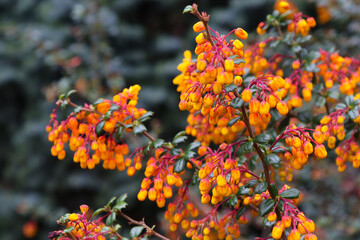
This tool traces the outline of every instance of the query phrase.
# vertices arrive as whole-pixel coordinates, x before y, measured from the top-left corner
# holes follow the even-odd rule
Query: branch
[[[277,201],[276,196],[273,195],[270,185],[271,185],[270,173],[269,168],[265,161],[265,157],[258,144],[257,144],[254,140],[253,145],[256,151],[259,156],[263,166],[265,177],[268,187],[268,191],[270,195],[273,200]],[[256,136],[255,135],[250,124],[245,107],[246,106],[242,105],[241,110],[243,117],[243,119],[248,130],[249,134],[252,139]],[[281,213],[279,209],[275,208],[275,211],[277,215],[278,220],[281,220]],[[236,97],[240,97],[239,93],[235,89],[234,93]],[[285,240],[286,238],[285,234],[283,234],[281,238]]]
[[[194,3],[192,6],[192,10],[191,13],[199,18],[199,20],[203,22],[205,28],[206,34],[206,38],[210,43],[213,46],[215,46],[215,44],[212,39],[211,37],[210,30],[208,24],[210,16],[205,12],[200,13],[198,10],[198,8],[197,4]]]
[[[155,231],[147,225],[145,224],[144,219],[140,221],[137,221],[128,216],[122,212],[120,211],[116,211],[117,214],[126,219],[129,221],[129,224],[132,224],[145,227],[145,228],[147,232],[151,237],[151,235],[155,236],[160,239],[165,240],[169,240],[171,239],[167,238],[164,236]]]

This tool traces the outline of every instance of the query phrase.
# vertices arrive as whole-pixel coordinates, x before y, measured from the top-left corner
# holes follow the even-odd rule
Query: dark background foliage
[[[39,228],[34,239],[46,239],[48,232],[57,229],[56,220],[66,212],[78,210],[78,206],[85,203],[94,209],[103,206],[109,198],[129,192],[129,206],[125,211],[135,219],[145,218],[149,224],[160,224],[162,214],[152,202],[139,203],[136,199],[142,173],[130,178],[124,173],[103,170],[100,165],[93,171],[79,169],[79,165],[72,162],[70,153],[63,162],[55,159],[50,155],[50,146],[45,129],[58,95],[74,88],[79,92],[73,96],[76,102],[91,102],[100,97],[107,97],[132,84],[142,85],[140,105],[155,112],[155,117],[149,124],[151,131],[165,139],[170,139],[175,133],[184,129],[186,122],[186,114],[177,110],[178,96],[171,80],[177,75],[176,65],[181,61],[184,50],[195,48],[192,26],[196,21],[195,17],[181,14],[184,6],[193,2],[177,0],[162,1],[158,0],[16,0],[0,0],[0,112],[0,239],[24,239],[22,229],[25,223],[34,222]],[[346,174],[337,174],[333,162],[323,161],[307,167],[296,178],[295,184],[305,193],[304,211],[315,220],[326,239],[355,239],[359,237],[360,221],[358,214],[360,188],[356,170],[349,169]],[[316,10],[318,6],[327,6],[332,15],[331,21],[316,27],[314,48],[339,49],[341,54],[354,56],[359,53],[360,8],[356,2],[339,1],[297,1],[299,9],[312,16],[320,14]],[[272,10],[274,1],[258,0],[248,1],[226,0],[209,1],[202,0],[198,2],[200,10],[206,10],[211,16],[211,26],[220,32],[225,33],[238,26],[254,33],[256,27]],[[244,236],[255,237],[262,227],[256,226]]]

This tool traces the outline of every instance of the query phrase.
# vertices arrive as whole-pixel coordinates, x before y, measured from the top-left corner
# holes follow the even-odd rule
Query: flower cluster
[[[76,106],[75,111],[68,116],[66,120],[59,122],[57,120],[56,108],[52,114],[50,122],[46,129],[49,133],[48,140],[54,144],[51,149],[52,156],[57,156],[60,160],[65,158],[65,144],[68,143],[71,151],[75,152],[73,159],[75,162],[79,162],[82,168],[92,169],[102,161],[105,169],[117,169],[121,171],[128,167],[128,174],[132,175],[141,168],[140,153],[136,153],[133,161],[125,156],[129,154],[129,147],[120,137],[121,133],[126,125],[135,123],[142,115],[146,113],[145,109],[136,107],[140,85],[135,85],[114,96],[112,101],[106,99],[98,101],[95,105]],[[58,107],[65,102],[59,101]],[[127,128],[126,131],[131,131],[131,128]]]
[[[190,226],[190,220],[189,222],[190,217],[195,218],[197,217],[199,213],[193,202],[190,200],[188,185],[185,186],[179,189],[177,197],[170,203],[168,204],[168,208],[166,212],[165,213],[165,219],[169,221],[170,225],[170,230],[175,232],[178,228],[179,223],[184,231],[188,230]],[[187,182],[190,183],[190,181]]]
[[[54,231],[49,234],[49,239],[56,240],[54,239],[61,240],[81,239],[98,240],[107,240],[106,236],[115,236],[115,235],[111,228],[105,225],[103,221],[104,217],[98,218],[92,221],[88,219],[88,214],[89,207],[86,205],[81,205],[80,207],[81,213],[74,213],[68,214],[62,217],[58,222],[65,226],[65,230]]]
[[[197,46],[195,50],[197,57],[196,61],[191,60],[191,52],[185,51],[183,62],[177,67],[182,73],[173,80],[174,84],[178,85],[177,91],[181,92],[179,106],[180,110],[186,110],[190,112],[188,120],[189,125],[185,131],[195,137],[205,145],[207,145],[212,141],[218,144],[222,142],[229,142],[234,141],[237,135],[244,127],[243,123],[240,121],[231,127],[227,126],[228,121],[238,115],[234,109],[228,106],[235,94],[226,91],[225,86],[232,84],[241,87],[243,70],[240,66],[243,54],[243,43],[240,41],[247,39],[247,34],[243,29],[237,28],[225,36],[214,31],[214,35],[205,37],[206,33],[202,32],[196,37]],[[204,31],[203,22],[199,22],[194,25],[195,32]],[[228,41],[225,39],[233,32],[239,39],[232,39]]]
[[[174,166],[176,159],[180,158],[180,155],[171,155],[170,152],[162,148],[160,148],[155,150],[155,157],[151,157],[147,162],[147,165],[145,171],[145,177],[142,181],[140,190],[137,197],[140,201],[144,201],[147,197],[151,201],[156,201],[157,205],[161,208],[165,206],[165,199],[173,197],[172,186],[180,187],[184,184],[180,176],[184,172],[174,172]]]
[[[288,147],[291,147],[291,151],[286,151],[283,155],[284,163],[282,167],[280,176],[285,177],[287,169],[292,177],[292,172],[291,168],[298,170],[302,169],[303,165],[307,164],[310,153],[311,155],[313,152],[316,157],[322,159],[327,156],[327,152],[325,147],[322,143],[324,142],[324,135],[320,131],[316,131],[312,129],[308,129],[303,127],[297,127],[294,125],[289,125],[286,129],[282,134],[278,136],[273,144],[270,148],[273,152],[274,150],[283,148],[285,147],[274,145],[281,139],[285,139],[285,142]],[[312,138],[308,131],[313,131]],[[291,181],[291,177],[287,179]],[[313,144],[316,144],[314,149]]]
[[[299,211],[300,210],[296,207],[298,200],[298,198],[291,199],[294,197],[290,195],[292,190],[289,186],[285,185],[279,192],[280,196],[279,200],[275,203],[274,210],[268,214],[268,221],[276,223],[272,230],[272,237],[275,239],[280,239],[283,233],[287,228],[291,228],[291,230],[287,237],[288,240],[300,240],[302,235],[304,235],[304,239],[309,240],[317,240],[317,236],[313,233],[315,230],[315,226],[314,222],[306,217],[304,213]],[[282,214],[281,218],[277,222],[277,216],[275,212],[276,207],[280,204],[282,204]]]

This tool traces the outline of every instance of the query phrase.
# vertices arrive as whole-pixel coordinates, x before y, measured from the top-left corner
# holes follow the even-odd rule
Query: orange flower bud
[[[242,100],[245,102],[249,102],[251,100],[252,96],[252,91],[249,89],[244,89],[242,93]]]
[[[248,36],[248,33],[244,30],[241,28],[237,28],[235,31],[235,35],[239,38],[243,40],[246,40]]]
[[[274,226],[272,230],[272,237],[275,239],[280,239],[282,235],[283,231],[283,228],[282,228],[278,226]]]
[[[322,145],[317,145],[315,148],[315,156],[321,159],[325,158],[327,156],[327,152],[324,145],[320,144]]]
[[[198,22],[193,25],[193,28],[194,32],[200,32],[205,30],[205,27],[203,22],[201,21]]]

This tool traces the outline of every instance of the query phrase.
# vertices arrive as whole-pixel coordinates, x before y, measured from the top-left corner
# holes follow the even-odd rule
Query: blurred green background
[[[139,104],[148,110],[155,111],[155,116],[148,126],[154,134],[168,140],[177,132],[183,130],[186,124],[186,114],[177,110],[178,95],[171,79],[177,75],[176,65],[182,60],[183,51],[187,49],[193,50],[195,46],[193,24],[198,20],[190,14],[182,15],[182,9],[193,1],[173,0],[82,0],[0,0],[0,112],[0,239],[26,239],[23,232],[24,226],[34,230],[33,239],[47,239],[48,232],[58,229],[56,221],[64,213],[78,210],[78,206],[85,203],[94,209],[101,207],[112,197],[129,192],[129,205],[125,212],[136,219],[145,218],[149,225],[157,224],[165,235],[167,230],[161,227],[162,212],[149,201],[140,204],[136,198],[142,175],[141,171],[129,179],[125,173],[103,170],[99,165],[94,171],[84,170],[72,162],[71,153],[61,162],[50,156],[50,147],[45,130],[51,112],[59,95],[71,89],[79,91],[73,98],[78,102],[91,102],[100,97],[108,97],[131,84],[138,84],[142,86]],[[294,183],[304,192],[305,200],[301,207],[317,223],[320,239],[360,239],[360,220],[359,215],[360,179],[355,169],[348,169],[345,174],[338,174],[334,162],[321,161],[307,166],[296,178]],[[317,26],[314,33],[314,48],[338,49],[342,55],[357,56],[360,51],[360,12],[359,1],[332,0],[326,1],[292,1],[307,15],[318,17],[323,23]],[[211,26],[223,34],[236,27],[241,27],[253,34],[258,23],[265,19],[267,13],[271,13],[274,1],[264,0],[227,0],[207,1],[196,1],[200,10],[206,10],[211,16]],[[244,233],[244,239],[253,239],[263,229],[255,222]]]

